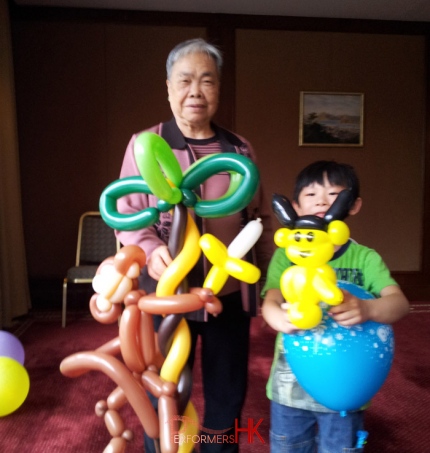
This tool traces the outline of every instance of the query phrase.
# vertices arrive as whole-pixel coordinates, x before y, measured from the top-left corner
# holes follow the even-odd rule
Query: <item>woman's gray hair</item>
[[[219,78],[221,75],[221,70],[223,62],[223,58],[219,49],[213,45],[200,38],[185,41],[175,46],[169,54],[166,63],[167,80],[170,80],[173,65],[181,58],[187,55],[197,53],[204,53],[214,60],[216,65]]]

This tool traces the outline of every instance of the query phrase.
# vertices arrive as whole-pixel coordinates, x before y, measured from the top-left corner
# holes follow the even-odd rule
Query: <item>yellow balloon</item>
[[[315,292],[309,278],[309,272],[307,268],[299,266],[292,266],[284,271],[281,277],[280,285],[281,291],[286,301],[293,303],[303,300],[310,301],[312,298],[317,304],[318,300],[315,296]],[[308,293],[310,289],[311,294]]]
[[[182,424],[179,430],[180,434],[185,437],[181,438],[185,441],[179,445],[178,453],[190,453],[194,451],[194,448],[197,442],[193,442],[194,436],[198,436],[199,430],[198,415],[191,401],[187,405],[183,415],[188,419],[195,421],[193,422],[187,422],[183,429]],[[197,437],[194,439],[198,440]]]
[[[291,304],[288,310],[288,315],[290,322],[300,329],[308,330],[315,327],[321,322],[322,318],[322,312],[321,308],[317,305],[311,304],[307,304],[305,308],[299,303]]]
[[[302,329],[309,329],[317,326],[322,321],[322,311],[319,305],[322,301],[330,305],[337,305],[343,302],[343,294],[336,284],[336,273],[328,264],[334,253],[336,245],[341,245],[347,242],[349,238],[349,228],[345,223],[339,220],[330,221],[327,232],[320,228],[303,227],[294,229],[284,228],[278,229],[275,234],[274,239],[277,246],[285,249],[286,255],[293,265],[282,274],[280,282],[280,289],[285,300],[289,302],[288,315],[291,322],[296,326]]]
[[[318,275],[314,277],[314,285],[317,292],[321,300],[332,306],[341,304],[343,300],[343,294],[341,290],[337,287],[336,282],[336,275],[333,269],[330,266],[326,265],[319,269]]]
[[[340,289],[336,286],[336,275],[334,270],[328,265],[324,265],[318,268],[308,268],[300,266],[293,266],[287,269],[281,276],[280,287],[283,297],[291,304],[288,310],[288,315],[291,322],[297,327],[301,329],[309,329],[315,327],[321,322],[322,316],[322,312],[319,306],[319,302],[324,302],[330,305],[339,305],[343,300],[343,294]]]
[[[209,271],[203,284],[203,287],[211,289],[215,295],[219,293],[228,279],[229,273],[224,269],[225,264],[228,259],[228,253],[227,248],[221,241],[211,234],[203,234],[199,240],[199,244],[206,257],[211,263],[213,266]]]
[[[237,258],[229,257],[225,265],[225,269],[229,275],[239,280],[250,284],[255,283],[258,281],[261,275],[261,271],[257,267],[250,263],[243,260]]]
[[[221,241],[211,234],[206,234],[202,235],[199,241],[199,244],[204,253],[207,258],[213,265],[222,267],[226,261],[228,257],[228,253],[227,248]]]
[[[191,346],[191,337],[188,325],[185,319],[182,319],[177,328],[174,334],[172,345],[167,355],[160,372],[160,377],[167,381],[178,383],[180,375],[187,361]]]
[[[23,403],[28,395],[30,384],[28,373],[24,367],[17,361],[8,357],[0,357],[0,416],[5,416],[17,410]]]
[[[335,220],[329,223],[328,234],[333,244],[337,245],[341,245],[345,244],[348,240],[350,236],[350,231],[348,226],[342,221],[338,220]]]
[[[288,237],[291,232],[291,230],[287,228],[279,228],[275,233],[274,237],[274,241],[277,246],[281,248],[286,248],[288,244]]]
[[[227,272],[221,267],[214,265],[208,272],[202,287],[211,289],[216,296],[219,293],[225,284],[229,276]]]
[[[261,275],[261,271],[254,265],[237,257],[229,255],[229,250],[221,241],[211,234],[204,234],[200,239],[199,244],[207,258],[213,265],[208,273],[204,282],[203,287],[212,289],[214,294],[218,294],[226,282],[229,275],[241,281],[248,283],[256,283],[259,279]]]
[[[201,251],[198,244],[200,238],[200,234],[194,221],[190,214],[188,213],[184,245],[180,253],[166,269],[163,273],[157,285],[156,294],[158,297],[169,296],[175,294],[177,288],[180,283],[194,266],[200,257]]]

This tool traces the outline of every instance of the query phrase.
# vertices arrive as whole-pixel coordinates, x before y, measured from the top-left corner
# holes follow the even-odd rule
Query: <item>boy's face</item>
[[[299,216],[310,215],[314,215],[323,218],[327,211],[331,206],[338,195],[343,190],[347,188],[343,186],[333,185],[328,181],[327,177],[324,177],[323,186],[317,183],[313,183],[303,189],[300,193],[298,199],[298,203],[294,202],[292,203],[294,208]]]

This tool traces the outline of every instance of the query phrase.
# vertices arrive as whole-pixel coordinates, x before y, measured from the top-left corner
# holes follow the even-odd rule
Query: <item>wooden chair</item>
[[[66,327],[67,299],[68,283],[79,284],[85,283],[87,284],[91,283],[101,262],[108,257],[116,254],[120,247],[119,241],[116,238],[114,232],[104,221],[98,211],[90,211],[82,214],[79,221],[77,246],[75,266],[69,268],[63,282],[62,321],[62,327]]]

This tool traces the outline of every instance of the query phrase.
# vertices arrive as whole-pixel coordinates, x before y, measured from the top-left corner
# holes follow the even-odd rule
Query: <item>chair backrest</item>
[[[83,213],[80,218],[79,225],[77,251],[76,258],[76,266],[83,265],[98,265],[107,257],[115,255],[119,248],[119,243],[114,234],[114,230],[105,223],[98,211],[91,211]]]

